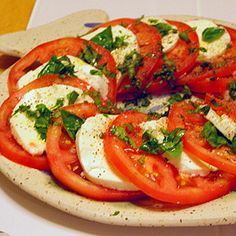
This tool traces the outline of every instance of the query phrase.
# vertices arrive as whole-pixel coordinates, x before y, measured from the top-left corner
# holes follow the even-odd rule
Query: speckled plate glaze
[[[115,203],[94,201],[65,190],[59,187],[54,181],[49,174],[16,164],[1,156],[0,161],[0,171],[16,185],[35,197],[48,204],[68,213],[85,219],[102,223],[118,225],[139,226],[206,226],[213,225],[232,224],[236,223],[236,192],[233,192],[219,199],[200,205],[179,210],[165,211],[150,210],[133,204],[128,202],[117,202]],[[7,79],[8,71],[6,71],[1,75],[0,84],[1,93],[0,96],[0,104],[8,96],[7,87]],[[185,20],[195,19],[199,17],[187,16],[172,16],[168,15],[163,17],[168,19]],[[215,20],[216,22],[236,28],[236,25],[221,21]],[[27,40],[27,34],[25,34],[25,40]]]

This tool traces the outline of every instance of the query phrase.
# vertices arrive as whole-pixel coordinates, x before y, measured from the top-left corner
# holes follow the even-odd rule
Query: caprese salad
[[[0,151],[3,156],[17,163],[36,169],[50,172],[62,185],[74,192],[89,198],[102,201],[126,201],[148,197],[165,202],[183,205],[200,204],[220,197],[234,190],[236,184],[236,30],[205,19],[197,19],[185,22],[175,21],[152,16],[135,19],[125,18],[113,20],[95,27],[86,34],[76,38],[63,38],[39,45],[19,60],[10,71],[8,79],[9,96],[0,107]]]

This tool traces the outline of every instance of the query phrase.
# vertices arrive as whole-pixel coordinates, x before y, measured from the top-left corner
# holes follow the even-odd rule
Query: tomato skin
[[[199,44],[198,37],[195,31],[192,30],[191,27],[186,24],[182,22],[168,20],[169,21],[166,21],[172,25],[176,26],[179,32],[188,32],[188,37],[190,41],[188,42],[184,41],[180,37],[177,43],[174,47],[173,49],[166,53],[166,57],[174,63],[176,67],[176,72],[175,70],[174,76],[177,80],[182,76],[188,73],[194,66],[196,62],[199,53],[197,49],[193,52],[189,52],[191,48],[199,48]],[[156,95],[164,94],[170,92],[170,89],[167,83],[159,78],[155,79],[153,79],[153,80],[150,84],[147,89],[147,92]]]
[[[138,191],[122,191],[109,189],[95,184],[81,177],[82,170],[79,163],[78,158],[75,152],[71,151],[70,149],[66,150],[60,147],[60,140],[62,129],[61,125],[51,125],[48,130],[46,148],[47,156],[51,170],[55,177],[62,183],[67,187],[73,191],[82,195],[89,198],[101,201],[125,201],[139,198],[144,196],[142,192]],[[70,111],[77,115],[86,117],[87,118],[96,114],[97,112],[93,104],[78,104],[71,108],[65,107],[65,109]],[[72,171],[75,167],[76,171]]]
[[[139,48],[139,52],[143,58],[143,63],[136,69],[136,73],[135,77],[141,82],[141,89],[145,88],[152,78],[153,73],[160,67],[162,63],[160,59],[161,55],[161,43],[159,43],[161,39],[159,32],[157,32],[155,28],[144,23],[138,20],[127,18],[118,19],[111,21],[107,22],[96,27],[91,31],[93,31],[98,28],[112,26],[121,25],[125,27],[131,31],[136,35]],[[118,88],[118,99],[129,99],[133,97],[134,93],[138,93],[138,89],[133,87],[127,89],[126,86],[131,84],[131,78],[126,74],[122,74],[121,82]]]
[[[188,177],[183,183],[178,181],[180,177],[177,170],[170,164],[165,161],[165,159],[158,155],[153,155],[133,151],[127,147],[127,144],[112,134],[108,130],[105,135],[104,140],[104,147],[107,159],[116,170],[139,188],[146,194],[152,198],[166,202],[185,205],[203,203],[224,195],[230,191],[235,185],[236,177],[223,172],[219,172],[211,173],[205,177],[195,176],[197,177]],[[111,126],[114,125],[120,126],[123,124],[130,123],[134,125],[134,126],[141,122],[147,121],[147,115],[133,111],[131,112],[126,112],[120,115],[112,122]],[[145,158],[144,164],[139,163],[139,158]]]
[[[0,140],[1,138],[0,146],[0,151],[2,155],[11,160],[15,162],[29,167],[38,169],[43,170],[49,170],[48,162],[45,155],[38,156],[34,156],[25,151],[15,140],[11,133],[10,125],[9,123],[9,119],[15,107],[22,97],[28,92],[33,89],[49,86],[55,84],[61,84],[70,85],[75,87],[80,88],[85,91],[87,91],[88,84],[87,84],[79,79],[75,78],[61,78],[56,75],[46,75],[32,82],[21,89],[12,94],[8,99],[4,101],[0,108]]]
[[[214,148],[209,145],[205,138],[202,137],[201,133],[203,126],[207,120],[200,114],[193,113],[189,113],[194,107],[190,103],[186,102],[181,102],[173,105],[169,113],[168,120],[168,127],[171,131],[176,128],[183,128],[186,130],[183,139],[184,150],[191,156],[204,161],[214,166],[223,171],[236,175],[236,155],[230,153],[228,148],[224,147],[220,148]]]
[[[10,71],[8,81],[8,89],[10,94],[11,94],[18,90],[17,86],[17,82],[23,75],[27,73],[27,69],[34,66],[34,65],[38,66],[45,63],[50,60],[52,56],[56,55],[57,56],[63,56],[68,55],[75,56],[79,56],[80,54],[87,45],[91,46],[96,52],[102,56],[98,62],[98,65],[106,65],[107,69],[112,73],[117,74],[116,65],[112,56],[109,51],[99,45],[89,41],[79,38],[63,38],[44,43],[33,49],[27,54],[18,61],[15,64]],[[113,77],[106,76],[109,82],[108,99],[114,102],[116,98],[116,81]]]
[[[236,78],[234,74],[236,70],[236,29],[224,26],[229,33],[231,37],[231,46],[221,55],[209,61],[211,63],[211,67],[209,69],[204,62],[198,62],[191,72],[186,75],[181,77],[177,82],[182,85],[187,84],[192,90],[196,92],[207,93],[207,92],[215,94],[221,94],[227,90],[229,83],[236,80]]]

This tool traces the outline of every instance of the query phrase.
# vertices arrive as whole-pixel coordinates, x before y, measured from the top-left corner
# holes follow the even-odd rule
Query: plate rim
[[[236,212],[232,209],[236,207],[236,202],[232,205],[232,198],[236,199],[236,192],[232,192],[225,196],[207,203],[181,210],[168,212],[164,211],[154,211],[139,207],[128,202],[120,202],[116,203],[112,202],[101,202],[92,200],[58,187],[50,176],[44,172],[19,165],[9,160],[1,155],[0,162],[0,171],[13,183],[34,197],[60,210],[84,219],[101,223],[124,226],[160,227],[161,226],[200,226],[219,225],[232,224],[236,223]],[[217,23],[232,27],[236,29],[236,24],[229,22],[211,18],[187,15],[161,15],[159,16],[169,20],[202,19],[210,19]],[[0,86],[1,92],[0,103],[7,97],[7,78],[9,70],[7,70],[1,74]],[[224,216],[220,217],[214,215],[214,211],[208,213],[207,217],[202,215],[206,214],[206,209],[210,207],[215,210],[220,209],[224,212]],[[117,211],[121,212],[117,215],[111,215]],[[43,192],[41,188],[32,187],[37,185],[43,188]],[[157,218],[153,220],[152,216]]]

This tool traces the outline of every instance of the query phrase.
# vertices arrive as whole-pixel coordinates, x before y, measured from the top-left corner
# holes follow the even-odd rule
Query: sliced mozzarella
[[[220,116],[212,109],[210,109],[206,116],[205,116],[207,120],[209,120],[224,136],[228,139],[232,141],[235,136],[236,136],[236,122],[228,116],[224,114]]]
[[[100,114],[96,115],[96,116],[88,118],[77,133],[76,138],[76,143],[78,156],[86,177],[93,182],[106,187],[121,190],[138,190],[134,185],[123,178],[116,173],[109,164],[106,159],[103,146],[103,140],[100,136],[106,131],[111,121],[117,116],[111,115],[107,116]]]
[[[180,157],[172,157],[174,158],[168,157],[168,161],[178,169],[181,174],[188,174],[192,176],[200,175],[203,176],[207,175],[210,171],[214,169],[214,168],[207,164],[199,160],[197,160],[189,156],[184,152],[183,151]],[[164,138],[163,132],[162,134],[161,129],[166,129],[167,127],[167,117],[163,117],[158,120],[153,120],[141,123],[140,126],[144,131],[147,131],[152,134],[152,136],[156,138],[159,142],[160,144],[163,140]]]
[[[124,42],[128,43],[125,45],[112,51],[111,53],[117,65],[122,64],[124,62],[126,55],[130,54],[133,50],[139,51],[139,47],[138,44],[137,39],[134,33],[128,29],[120,25],[116,25],[111,27],[113,38],[114,41],[116,37],[124,37]],[[105,28],[98,28],[98,29],[88,34],[83,36],[82,38],[89,40],[93,38],[95,36],[103,31],[104,31]]]
[[[82,90],[71,86],[63,85],[52,85],[54,86],[45,87],[32,90],[24,95],[18,103],[14,109],[13,114],[10,119],[10,125],[12,133],[17,142],[28,152],[33,155],[41,155],[45,150],[46,145],[44,140],[42,140],[37,132],[34,127],[34,121],[27,117],[24,113],[18,112],[15,115],[14,113],[19,107],[21,105],[30,105],[32,110],[35,110],[37,104],[45,104],[49,109],[53,107],[56,103],[57,99],[64,98],[64,105],[68,105],[68,100],[66,96],[73,91],[76,91],[79,95],[75,103],[80,103],[85,101],[90,102],[94,101],[88,96],[83,94]]]
[[[97,69],[89,64],[85,62],[77,57],[72,56],[68,55],[67,57],[68,57],[73,65],[74,65],[75,75],[77,77],[91,85],[94,89],[100,92],[101,96],[105,99],[107,98],[108,90],[108,80],[105,75],[94,75],[90,72]],[[38,75],[43,68],[48,64],[46,63],[33,70],[32,70],[27,73],[20,78],[17,84],[18,88],[22,88],[23,87],[34,80],[37,79]]]
[[[216,24],[211,21],[202,19],[200,20],[195,20],[187,22],[187,24],[191,26],[192,28],[196,28],[196,32],[198,36],[200,45],[202,48],[206,49],[206,52],[201,50],[200,49],[199,55],[199,59],[202,60],[208,60],[213,58],[217,56],[223,54],[226,49],[231,41],[231,38],[227,30],[225,28],[225,31],[223,35],[218,39],[210,43],[203,41],[202,36],[203,31],[208,28],[211,27],[218,27]]]
[[[165,20],[162,18],[154,16],[149,16],[142,18],[142,21],[150,25],[154,25],[154,26],[159,23],[163,23],[168,25],[171,26],[173,30],[170,30],[167,35],[163,36],[161,40],[162,45],[163,49],[164,54],[165,53],[169,51],[174,48],[177,43],[179,39],[179,36],[178,31],[176,26],[170,24]]]

